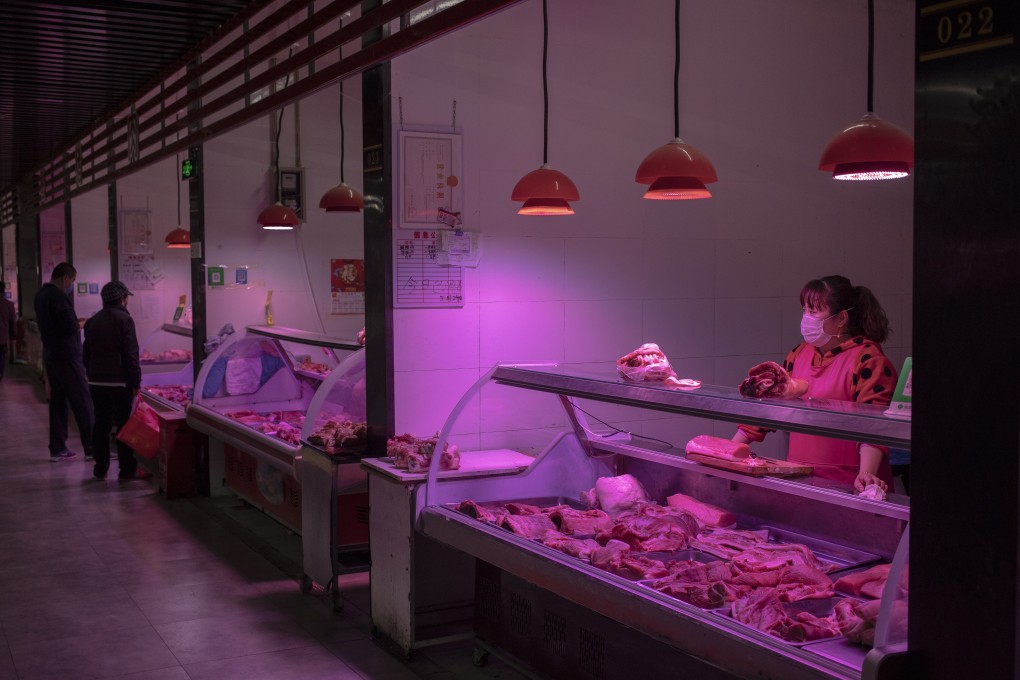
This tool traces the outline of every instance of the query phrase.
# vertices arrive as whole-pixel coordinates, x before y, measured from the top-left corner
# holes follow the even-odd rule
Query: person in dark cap
[[[110,464],[110,441],[113,428],[120,428],[130,417],[133,401],[140,389],[141,375],[138,344],[134,322],[127,308],[128,297],[133,295],[121,281],[113,281],[103,286],[101,293],[103,308],[85,323],[84,359],[90,390],[95,408],[95,423],[92,448],[94,457],[93,477],[105,480]],[[137,479],[137,462],[131,448],[117,440],[119,479]]]
[[[72,301],[72,295],[77,272],[71,263],[63,262],[54,267],[50,280],[39,289],[34,299],[34,307],[43,347],[43,363],[50,389],[49,408],[49,449],[51,462],[60,462],[74,458],[78,454],[66,448],[68,433],[68,404],[74,414],[86,459],[91,459],[93,416],[93,409],[82,359],[81,331]]]

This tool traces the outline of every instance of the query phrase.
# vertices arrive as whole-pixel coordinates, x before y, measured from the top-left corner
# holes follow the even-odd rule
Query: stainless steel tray
[[[784,608],[792,617],[801,612],[807,612],[818,617],[825,617],[831,615],[837,602],[846,598],[838,597],[802,600],[783,604]],[[789,641],[761,630],[732,618],[730,606],[725,608],[708,610],[713,614],[727,618],[740,625],[763,634],[783,644],[795,647],[802,647],[823,642],[830,642],[836,640],[846,640],[841,635],[823,639],[799,642]]]
[[[671,561],[677,561],[692,560],[703,563],[708,563],[721,559],[699,550],[689,549],[684,550],[645,552],[638,552],[632,553],[636,556],[646,557],[667,564]]]
[[[880,561],[881,556],[794,532],[766,525],[758,527],[768,531],[768,541],[772,543],[784,543],[788,544],[797,543],[805,545],[814,552],[817,558],[832,567],[827,572],[831,574],[835,572],[866,565],[870,565]]]

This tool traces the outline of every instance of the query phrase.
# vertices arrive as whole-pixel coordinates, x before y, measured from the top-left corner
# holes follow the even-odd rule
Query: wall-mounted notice
[[[409,230],[399,229],[394,231],[394,283],[393,287],[394,307],[464,307],[463,285],[463,270],[459,267],[441,266],[437,260],[437,230]]]
[[[354,314],[363,314],[365,310],[365,264],[363,259],[331,259],[330,264],[331,315]]]
[[[400,211],[398,227],[416,228],[439,223],[439,208],[458,213],[462,210],[463,188],[461,184],[463,175],[461,134],[452,132],[435,132],[403,129],[398,131],[398,160],[399,174],[398,201]]]

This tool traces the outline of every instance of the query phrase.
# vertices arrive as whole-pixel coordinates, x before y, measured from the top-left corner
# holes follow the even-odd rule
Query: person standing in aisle
[[[5,374],[5,368],[8,361],[8,356],[9,348],[14,342],[16,335],[16,328],[17,324],[15,308],[12,302],[6,299],[5,293],[6,287],[6,283],[0,280],[0,382],[2,382]]]
[[[127,308],[128,296],[133,295],[121,281],[111,281],[101,289],[103,308],[86,322],[83,355],[91,394],[95,410],[93,450],[94,459],[93,478],[105,479],[110,463],[110,440],[113,427],[119,430],[129,418],[133,401],[140,389],[141,375],[138,344],[134,322]],[[117,439],[119,480],[132,479],[137,477],[137,461],[130,447]]]
[[[61,262],[54,269],[50,280],[39,289],[33,301],[43,347],[44,368],[50,387],[49,412],[49,446],[51,462],[58,462],[74,458],[77,454],[65,447],[68,434],[68,404],[74,414],[87,461],[92,459],[93,408],[83,363],[80,329],[72,301],[72,295],[77,272],[70,263]]]
[[[792,378],[808,381],[806,397],[886,406],[890,403],[897,381],[897,371],[883,352],[880,344],[889,336],[888,320],[885,312],[872,292],[864,286],[854,286],[846,277],[834,275],[806,282],[800,294],[802,311],[801,330],[803,341],[788,354],[783,366]],[[787,460],[813,466],[815,476],[840,481],[860,491],[873,484],[885,491],[893,485],[888,448],[867,444],[791,432]],[[754,426],[740,425],[732,440],[743,443],[760,442],[769,430]]]

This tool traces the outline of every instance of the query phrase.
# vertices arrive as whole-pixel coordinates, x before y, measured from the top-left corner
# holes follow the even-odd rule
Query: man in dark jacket
[[[127,309],[128,296],[133,295],[122,282],[112,281],[101,289],[103,308],[85,323],[84,359],[90,390],[95,407],[95,420],[93,454],[95,459],[93,475],[96,479],[105,479],[110,463],[110,440],[112,428],[121,428],[130,416],[133,402],[140,389],[141,375],[138,344],[134,322]],[[134,479],[137,475],[137,462],[131,448],[117,440],[119,479]]]
[[[71,298],[76,277],[76,270],[70,263],[62,262],[55,267],[50,280],[39,289],[33,301],[43,347],[44,368],[50,387],[49,414],[49,448],[51,461],[58,462],[70,459],[78,454],[65,448],[68,434],[68,403],[74,414],[87,460],[91,458],[93,418],[93,410],[83,363],[80,329]]]
[[[16,335],[16,319],[15,308],[12,302],[6,299],[5,293],[6,283],[0,280],[0,382],[4,377],[6,364],[8,360],[8,355],[9,345],[12,345]]]

